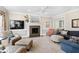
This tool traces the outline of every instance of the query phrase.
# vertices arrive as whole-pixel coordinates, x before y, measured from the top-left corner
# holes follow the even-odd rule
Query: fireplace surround
[[[30,26],[30,37],[36,37],[40,36],[40,26]]]

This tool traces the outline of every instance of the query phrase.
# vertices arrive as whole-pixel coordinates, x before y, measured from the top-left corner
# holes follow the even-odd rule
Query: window
[[[2,32],[3,28],[3,16],[0,15],[0,32]]]

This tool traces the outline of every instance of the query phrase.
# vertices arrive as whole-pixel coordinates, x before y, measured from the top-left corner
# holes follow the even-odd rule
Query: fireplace
[[[40,26],[30,26],[30,37],[35,37],[40,36]]]

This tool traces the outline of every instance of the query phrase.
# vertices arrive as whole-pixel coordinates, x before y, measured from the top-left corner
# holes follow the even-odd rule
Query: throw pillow
[[[52,35],[51,38],[52,41],[56,42],[60,42],[64,37],[59,35]]]
[[[79,44],[79,37],[73,36],[71,36],[70,38],[70,42],[71,41],[75,43]]]
[[[69,32],[64,30],[62,31],[61,32],[62,35],[67,35],[67,32]]]

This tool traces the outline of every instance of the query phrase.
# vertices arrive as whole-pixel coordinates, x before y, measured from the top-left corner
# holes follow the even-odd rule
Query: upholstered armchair
[[[53,35],[54,31],[54,29],[50,28],[49,27],[47,34],[49,36]]]

